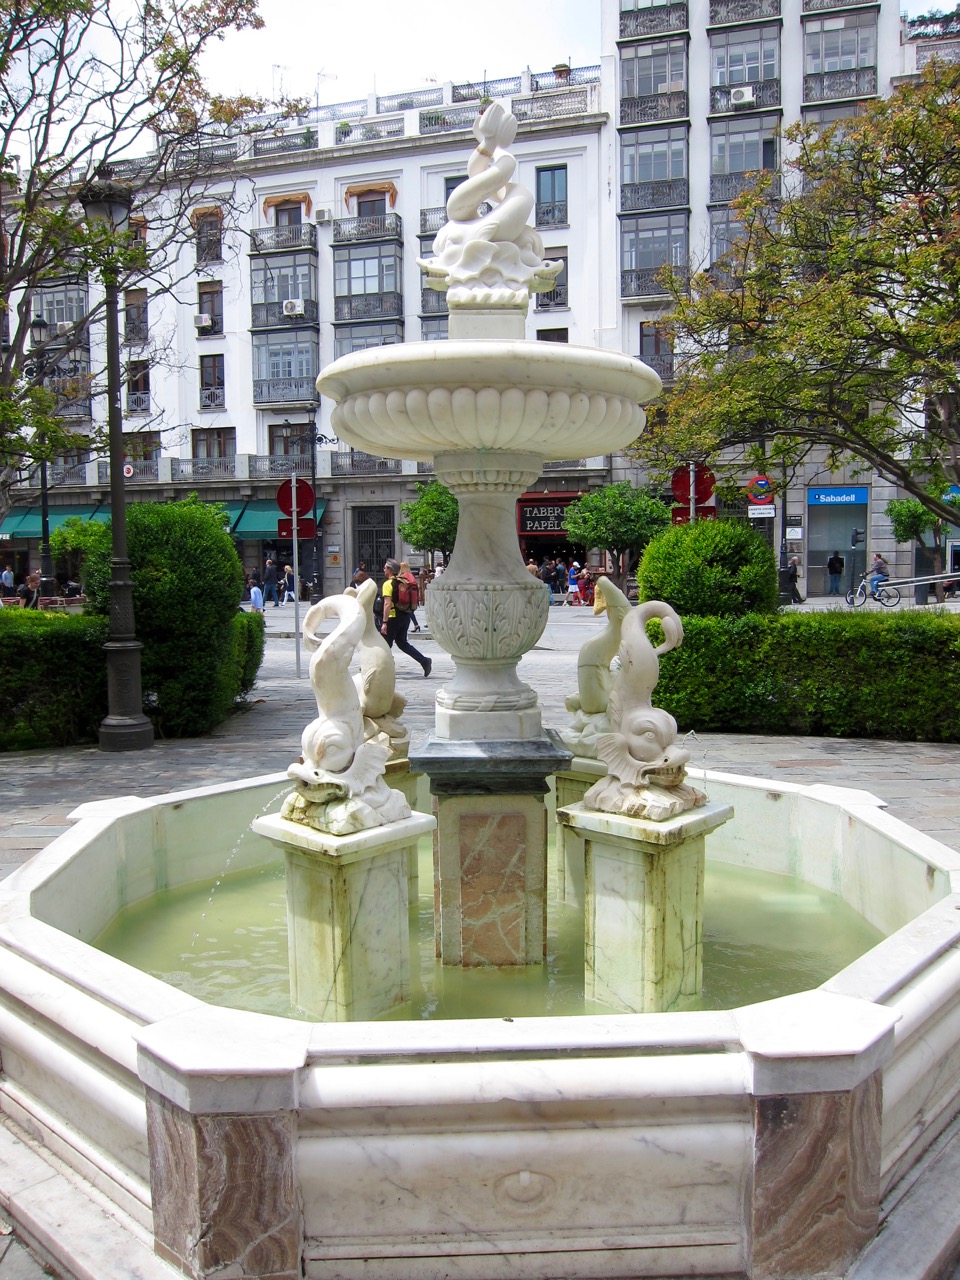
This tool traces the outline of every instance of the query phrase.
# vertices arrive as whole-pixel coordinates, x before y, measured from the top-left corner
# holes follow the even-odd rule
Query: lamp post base
[[[108,641],[105,645],[108,685],[108,714],[99,726],[99,746],[101,750],[117,752],[146,749],[154,744],[154,736],[152,722],[143,714],[141,704],[140,655],[142,646],[137,640],[127,641]]]

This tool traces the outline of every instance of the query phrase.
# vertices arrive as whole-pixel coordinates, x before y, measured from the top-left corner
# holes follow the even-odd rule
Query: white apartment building
[[[831,0],[602,0],[602,58],[599,67],[570,67],[322,106],[274,134],[217,140],[204,155],[209,172],[222,175],[222,206],[209,180],[192,214],[192,257],[168,292],[129,287],[121,303],[129,500],[167,501],[193,492],[224,504],[248,570],[271,554],[282,563],[292,560],[291,538],[278,536],[277,486],[293,472],[316,479],[318,538],[301,545],[301,568],[325,593],[342,588],[361,558],[377,570],[386,556],[406,554],[397,534],[400,502],[411,500],[429,467],[356,453],[334,439],[328,402],[317,402],[317,373],[337,356],[372,345],[446,338],[445,296],[424,288],[417,259],[429,255],[449,191],[462,179],[474,140],[469,129],[484,99],[500,100],[518,117],[517,178],[536,194],[535,219],[549,257],[566,262],[553,293],[539,295],[526,323],[529,339],[600,346],[638,355],[670,381],[673,360],[657,329],[667,303],[655,278],[662,263],[709,263],[736,233],[729,204],[753,170],[780,166],[778,127],[797,119],[827,120],[852,113],[857,103],[883,92],[927,55],[916,42],[905,41],[894,0],[842,4]],[[894,548],[881,512],[894,491],[879,481],[811,474],[787,495],[789,553],[802,555],[814,591],[831,550],[849,546],[852,526],[870,529],[869,548],[889,552],[900,574],[912,571],[911,548]],[[518,535],[527,555],[566,550],[562,508],[575,496],[616,479],[643,480],[625,458],[600,456],[551,464],[518,506]],[[50,526],[72,513],[95,519],[109,512],[108,461],[81,454],[48,469]],[[82,426],[106,408],[85,398],[84,372],[102,365],[103,325],[93,325],[55,373],[65,413]],[[40,505],[35,476],[0,527],[0,557],[24,569],[38,558]],[[95,285],[66,276],[35,294],[34,311],[50,335],[85,313]]]

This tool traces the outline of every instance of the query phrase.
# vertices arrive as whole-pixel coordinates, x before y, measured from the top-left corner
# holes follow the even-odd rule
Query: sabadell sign
[[[809,488],[808,493],[808,506],[835,506],[866,505],[868,501],[868,486],[851,486],[849,487],[837,487]]]

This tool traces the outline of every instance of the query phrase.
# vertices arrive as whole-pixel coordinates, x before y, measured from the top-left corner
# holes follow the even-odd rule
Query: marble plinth
[[[410,818],[347,836],[332,836],[272,815],[256,818],[253,829],[283,847],[285,857],[291,1002],[315,1019],[323,1021],[354,1021],[374,1018],[408,1001],[410,992],[409,901],[410,864],[418,838],[436,826],[432,816],[414,813]]]
[[[557,863],[557,900],[582,910],[584,901],[584,840],[580,833],[571,826],[557,823],[555,831]],[[569,768],[558,772],[555,778],[557,810],[579,803],[588,789],[607,774],[607,766],[596,759],[575,756]]]
[[[661,823],[590,811],[578,804],[558,810],[558,823],[579,833],[585,845],[585,993],[588,998],[625,1012],[661,1012],[685,1007],[699,994],[702,980],[703,887],[706,835],[734,816],[732,806],[713,803]]]

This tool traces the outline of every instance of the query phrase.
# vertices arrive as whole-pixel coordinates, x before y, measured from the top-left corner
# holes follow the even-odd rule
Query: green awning
[[[233,536],[242,539],[276,539],[278,521],[284,518],[274,499],[255,499],[247,503],[235,524],[230,527]],[[322,519],[327,503],[325,499],[318,499],[316,504],[318,521]]]
[[[5,541],[9,538],[24,539],[40,539],[42,530],[42,520],[40,506],[25,508],[18,508],[8,513],[0,526],[0,533]],[[86,505],[49,506],[49,527],[51,532],[60,526],[68,517],[77,517],[84,520],[108,521],[110,517],[109,506],[88,504]]]

